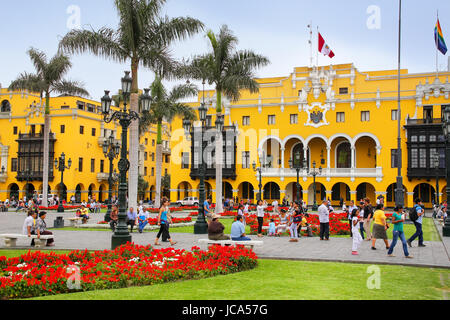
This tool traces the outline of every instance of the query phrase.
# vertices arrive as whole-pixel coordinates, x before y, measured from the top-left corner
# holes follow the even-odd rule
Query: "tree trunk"
[[[216,206],[215,213],[223,213],[222,194],[223,185],[222,178],[222,159],[223,143],[222,134],[221,132],[217,134],[215,154],[216,162]],[[221,90],[217,90],[217,105],[216,109],[217,113],[217,118],[221,116],[222,108],[222,94]]]
[[[138,188],[139,164],[139,120],[137,120],[132,122],[130,126],[129,145],[129,153],[130,169],[128,175],[128,207],[137,208]],[[133,81],[131,90],[130,107],[132,111],[138,112],[138,67],[139,61],[133,58],[131,67],[132,71],[132,77]]]
[[[42,201],[42,206],[48,206],[48,189],[49,167],[49,137],[51,125],[50,112],[49,99],[49,95],[47,92],[46,97],[46,103],[44,117],[44,131],[43,154],[43,185],[42,196],[43,194]]]

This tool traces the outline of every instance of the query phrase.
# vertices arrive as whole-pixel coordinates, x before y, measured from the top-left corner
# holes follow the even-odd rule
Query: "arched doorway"
[[[249,199],[252,202],[254,199],[254,189],[252,184],[248,182],[244,182],[240,184],[238,188],[239,189],[238,196],[239,198],[244,200],[245,203]]]
[[[280,189],[279,185],[273,182],[269,182],[264,186],[263,193],[264,200],[270,201],[270,202],[274,200],[280,201]]]
[[[316,202],[319,206],[320,205],[322,200],[326,199],[326,190],[325,186],[321,183],[320,182],[316,182]],[[309,186],[308,191],[308,205],[313,205],[314,203],[314,183],[313,183]]]
[[[232,185],[228,182],[224,181],[223,183],[223,187],[222,192],[224,198],[227,199],[232,199],[233,197],[233,190]]]
[[[414,202],[419,197],[422,201],[423,205],[427,208],[432,208],[432,203],[436,201],[436,197],[435,188],[429,184],[427,183],[421,183],[415,187],[413,191],[414,193]]]
[[[350,188],[347,184],[343,183],[336,183],[332,188],[332,194],[331,199],[332,205],[336,206],[340,204],[340,200],[343,199],[344,202],[348,202],[351,200],[350,193]]]
[[[65,184],[62,185],[62,187],[60,182],[57,186],[57,190],[59,199],[60,201],[64,201],[63,200],[67,202],[67,188]]]
[[[185,198],[190,196],[190,193],[192,189],[191,185],[187,182],[185,181],[179,184],[177,190],[178,188],[177,195],[178,199],[176,200],[182,200]]]
[[[286,187],[286,196],[289,202],[294,201],[298,201],[301,199],[303,199],[303,189],[301,185],[299,186],[300,198],[299,200],[298,197],[297,182],[290,182]]]
[[[104,185],[103,184],[99,186],[99,194],[98,201],[101,203],[105,202],[104,201],[104,196],[103,192],[104,193],[106,189]]]
[[[368,198],[369,199],[371,204],[374,205],[376,202],[375,189],[372,184],[366,183],[361,183],[357,188],[357,201],[359,201],[362,199]]]
[[[81,195],[83,190],[83,186],[82,184],[78,184],[76,187],[75,196],[75,202],[77,203],[81,203]]]
[[[10,201],[14,200],[18,201],[20,199],[19,196],[19,186],[15,183],[14,183],[8,186],[8,196]]]
[[[385,206],[388,207],[395,207],[396,205],[396,191],[395,193],[396,187],[396,183],[391,183],[393,184],[389,185],[386,191],[386,201]],[[408,203],[407,198],[407,190],[405,186],[403,184],[404,196],[404,203],[405,205]]]
[[[152,185],[150,188],[149,194],[150,198],[149,196],[150,201],[153,201],[153,196],[155,191],[155,187]]]
[[[442,189],[441,194],[442,192],[442,195],[440,199],[440,201],[441,203],[445,201],[447,201],[447,193],[446,188],[448,187],[444,186]]]
[[[96,198],[94,194],[94,192],[96,189],[96,188],[94,184],[91,184],[88,189],[88,195],[89,199],[93,199],[96,200]]]
[[[27,202],[29,199],[33,199],[33,196],[35,189],[34,185],[30,183],[29,183],[24,186],[24,191],[26,196]]]

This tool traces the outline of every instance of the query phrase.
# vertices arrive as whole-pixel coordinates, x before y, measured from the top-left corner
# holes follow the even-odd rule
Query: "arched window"
[[[350,143],[346,142],[339,144],[336,151],[337,156],[336,159],[336,167],[339,168],[351,168],[351,147]]]
[[[11,105],[9,101],[7,100],[3,100],[1,104],[1,112],[10,112],[11,110]]]

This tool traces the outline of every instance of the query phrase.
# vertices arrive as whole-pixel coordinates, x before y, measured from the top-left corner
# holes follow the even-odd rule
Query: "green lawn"
[[[380,276],[380,289],[368,289],[367,284],[368,280],[373,274],[367,272],[370,265],[318,262],[260,260],[257,268],[250,271],[207,279],[186,281],[145,287],[137,287],[115,290],[96,291],[37,298],[43,300],[161,300],[165,299],[178,300],[327,300],[407,300],[420,298],[422,300],[443,300],[445,291],[448,296],[450,288],[450,271],[443,269],[421,268],[398,266],[379,266]],[[441,275],[445,282],[441,284]]]

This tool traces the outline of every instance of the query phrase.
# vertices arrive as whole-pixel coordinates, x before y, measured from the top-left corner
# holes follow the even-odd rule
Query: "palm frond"
[[[65,80],[61,80],[53,85],[53,89],[52,91],[58,92],[58,93],[67,95],[76,96],[88,97],[89,95],[88,91],[84,88],[84,84],[81,83],[76,81]]]
[[[9,87],[9,90],[13,91],[22,90],[29,90],[30,92],[34,92],[42,94],[47,88],[44,81],[42,81],[41,77],[35,74],[32,74],[24,72],[19,75],[14,81],[12,81]]]
[[[45,71],[47,64],[47,57],[45,53],[44,52],[32,47],[27,52],[37,72],[37,74],[43,74]]]
[[[71,54],[81,54],[86,52],[108,59],[118,62],[124,63],[129,56],[129,52],[120,46],[119,37],[116,31],[105,27],[97,31],[91,30],[73,30],[66,34],[60,41],[59,46],[60,51]]]

